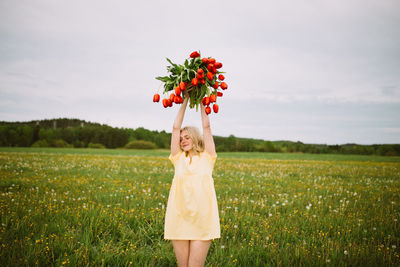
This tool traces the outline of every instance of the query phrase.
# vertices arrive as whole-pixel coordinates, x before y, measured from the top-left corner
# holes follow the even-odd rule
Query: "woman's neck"
[[[186,152],[186,157],[189,156],[190,160],[189,164],[193,163],[192,162],[192,157],[198,155],[198,153],[194,152],[196,151],[190,150]]]
[[[198,153],[194,152],[196,151],[190,150],[186,152],[186,156],[189,156],[191,158],[196,155],[198,155]]]

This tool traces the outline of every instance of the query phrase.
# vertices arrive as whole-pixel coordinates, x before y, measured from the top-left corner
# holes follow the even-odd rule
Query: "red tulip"
[[[186,83],[184,82],[180,82],[179,86],[182,92],[183,90],[184,92],[186,85]]]
[[[219,108],[218,104],[214,104],[213,107],[213,109],[214,113],[218,113]]]
[[[202,101],[202,102],[204,106],[208,106],[210,103],[210,98],[208,97],[204,97]]]
[[[193,78],[191,82],[193,86],[197,86],[198,84],[198,79],[197,78]]]
[[[216,95],[215,94],[211,94],[209,98],[210,98],[210,102],[212,103],[216,102]]]
[[[179,104],[180,102],[180,96],[175,96],[173,101],[174,101],[175,104]]]
[[[196,51],[195,51],[191,53],[190,56],[192,58],[196,58],[200,56],[200,54]]]
[[[182,93],[181,92],[180,86],[177,86],[175,89],[175,95],[178,96]]]
[[[168,101],[168,99],[164,98],[162,102],[165,109],[166,108],[169,106]]]
[[[224,82],[222,82],[220,86],[223,90],[227,89],[228,87],[228,85]]]

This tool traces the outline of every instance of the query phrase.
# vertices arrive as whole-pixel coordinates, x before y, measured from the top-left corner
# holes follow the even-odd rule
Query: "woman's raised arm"
[[[185,98],[179,110],[173,125],[171,140],[171,155],[173,156],[180,152],[180,131],[182,124],[189,97],[185,97]]]
[[[205,151],[209,153],[211,156],[215,156],[216,154],[215,146],[213,138],[211,131],[209,116],[205,113],[205,108],[203,104],[202,103],[200,104],[201,108],[201,117],[202,121],[203,135]]]

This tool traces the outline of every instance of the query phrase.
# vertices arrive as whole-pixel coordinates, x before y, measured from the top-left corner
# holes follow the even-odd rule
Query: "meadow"
[[[219,153],[213,174],[219,207],[221,227],[221,238],[213,242],[206,262],[208,266],[400,266],[400,157],[259,153]],[[163,227],[166,203],[173,175],[173,167],[168,158],[168,151],[150,151],[78,149],[0,148],[0,263],[7,266],[176,266],[175,257],[171,243],[163,239]]]

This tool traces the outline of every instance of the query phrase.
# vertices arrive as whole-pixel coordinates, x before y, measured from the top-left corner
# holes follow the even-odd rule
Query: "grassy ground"
[[[400,162],[400,157],[392,157],[361,155],[326,154],[289,153],[276,153],[254,152],[218,152],[218,158],[244,158],[267,159],[292,160],[318,160],[341,161],[365,161],[388,162]],[[0,147],[0,152],[13,152],[36,153],[74,154],[87,154],[110,155],[142,156],[168,157],[170,151],[165,149],[149,150],[119,149],[99,149],[77,148],[44,148],[22,147]]]
[[[283,154],[267,153],[220,153],[213,174],[217,194],[221,225],[221,238],[213,241],[207,260],[207,266],[302,266],[399,266],[400,262],[400,163],[398,158],[336,155]],[[0,261],[2,265],[79,266],[107,265],[114,266],[175,266],[175,259],[171,244],[163,239],[163,227],[166,202],[174,170],[167,158],[169,151],[133,151],[129,150],[0,148]]]

